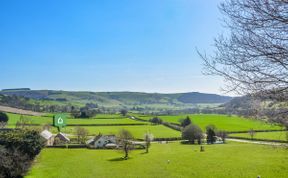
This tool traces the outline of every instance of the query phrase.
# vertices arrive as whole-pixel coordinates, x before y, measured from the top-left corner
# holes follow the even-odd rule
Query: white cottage
[[[115,148],[117,147],[116,140],[116,136],[114,135],[102,135],[100,134],[94,138],[91,139],[86,142],[90,147],[95,148]]]
[[[54,138],[52,133],[47,130],[44,130],[40,133],[41,137],[42,137],[46,140],[45,145],[48,146],[52,146],[54,142]]]

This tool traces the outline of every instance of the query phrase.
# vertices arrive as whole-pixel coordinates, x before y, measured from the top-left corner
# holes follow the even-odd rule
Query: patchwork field
[[[67,124],[83,124],[87,126],[81,126],[84,127],[89,131],[89,135],[95,135],[99,133],[106,134],[116,134],[123,128],[131,131],[135,138],[142,139],[144,134],[147,132],[149,132],[153,134],[155,138],[160,138],[181,137],[181,133],[161,125],[151,125],[147,122],[143,122],[130,119],[117,114],[98,114],[95,118],[87,119],[67,119]],[[195,115],[189,115],[193,123],[199,125],[204,131],[206,126],[210,124],[214,124],[219,129],[230,131],[247,131],[252,128],[255,130],[278,130],[282,128],[276,125],[272,125],[267,123],[250,119],[246,119],[235,116],[220,115],[212,114],[203,114],[199,115],[193,114]],[[44,117],[45,116],[24,116],[25,118],[29,118],[31,124],[39,124],[38,128],[45,124],[52,124],[52,115]],[[160,116],[160,118],[167,122],[179,123],[179,119],[187,117],[185,115],[181,115],[177,116]],[[8,113],[9,118],[8,127],[13,128],[15,127],[17,121],[19,120],[20,116],[19,114],[12,114]],[[73,134],[75,133],[75,126],[67,126],[62,131],[66,133]],[[277,137],[277,134],[267,133],[268,135],[261,135],[262,133],[258,136],[262,138],[268,137],[267,139],[271,137]],[[122,124],[118,126],[93,126],[93,124]],[[141,116],[140,118],[148,120],[153,116]],[[145,125],[141,125],[129,126],[129,124],[147,124]],[[52,130],[55,134],[58,130],[54,128]],[[244,134],[240,135],[244,137],[247,136],[248,138],[248,134]],[[281,139],[285,139],[284,135]],[[255,138],[258,138],[257,134]]]
[[[218,129],[229,131],[247,131],[253,128],[255,130],[277,130],[282,129],[280,126],[276,125],[271,125],[271,124],[260,121],[250,119],[246,119],[236,116],[231,116],[215,114],[195,114],[191,115],[188,115],[193,123],[199,126],[204,130],[206,126],[210,124],[214,124]],[[187,115],[178,115],[176,116],[158,116],[164,121],[174,123],[178,123],[179,125],[179,120],[187,117]],[[154,116],[138,116],[139,118],[147,120],[151,119]]]
[[[122,152],[114,150],[65,149],[47,148],[43,150],[36,160],[33,167],[26,177],[29,178],[64,178],[68,177],[91,178],[96,176],[102,178],[125,177],[164,177],[183,178],[188,177],[227,178],[234,177],[232,178],[249,177],[254,178],[260,175],[263,177],[274,177],[281,178],[287,177],[288,171],[285,166],[288,162],[288,158],[287,149],[277,147],[230,142],[228,144],[210,145],[205,145],[205,152],[199,152],[199,145],[183,145],[178,142],[165,144],[153,143],[149,154],[143,154],[143,150],[134,150],[131,154],[131,158],[125,161],[121,161]],[[89,119],[67,119],[67,124],[84,124],[92,126],[82,126],[89,131],[89,135],[106,134],[116,134],[122,129],[128,129],[136,139],[143,139],[145,133],[149,132],[153,134],[155,138],[162,138],[181,137],[181,132],[169,128],[162,125],[152,125],[147,122],[136,121],[119,115],[113,115],[99,114],[95,118]],[[241,118],[235,116],[198,114],[200,115],[189,115],[193,123],[199,125],[204,130],[207,125],[214,124],[219,129],[230,131],[247,131],[252,128],[255,130],[274,130],[281,129],[281,126],[273,125],[259,121]],[[267,139],[286,140],[286,132],[270,132],[264,133],[256,133],[255,138]],[[41,124],[52,123],[52,115],[47,116],[24,116],[31,119],[31,124]],[[178,123],[179,119],[187,117],[185,115],[177,116],[160,116],[160,118],[167,122]],[[14,127],[21,115],[16,114],[9,114],[9,127]],[[68,126],[62,129],[62,132],[73,135],[75,132],[75,126]],[[93,124],[124,124],[117,126],[93,126]],[[250,138],[246,132],[241,134],[231,134],[231,136],[240,136],[244,138]],[[141,116],[142,119],[150,120],[151,116]],[[132,123],[141,123],[146,125],[124,125]],[[56,128],[52,128],[52,132],[57,133]]]
[[[254,138],[259,139],[276,140],[287,141],[287,131],[281,131],[277,132],[259,132],[255,133]],[[247,138],[249,139],[251,138],[249,134],[247,133],[238,133],[234,134],[229,134],[229,136],[239,137],[243,138]]]
[[[145,133],[149,132],[153,134],[155,138],[159,138],[180,137],[181,133],[161,125],[152,125],[148,123],[125,118],[119,115],[107,115],[101,114],[92,119],[68,119],[66,124],[83,124],[87,125],[92,124],[122,124],[124,125],[114,126],[81,126],[88,130],[90,135],[96,135],[100,133],[105,134],[117,134],[122,129],[127,129],[132,133],[134,137],[139,139],[143,139]],[[31,124],[38,124],[43,125],[47,123],[52,124],[52,117],[25,116],[23,117],[31,119]],[[9,118],[8,127],[13,128],[15,127],[16,123],[19,119],[21,115],[15,114],[8,114]],[[70,134],[74,134],[76,126],[68,126],[64,128],[63,127],[62,132]],[[126,126],[125,124],[146,124],[144,125]],[[56,133],[57,129],[52,127],[52,132]]]
[[[287,163],[288,165],[288,158],[287,149],[277,147],[230,142],[228,144],[212,145],[205,145],[205,152],[199,152],[199,145],[185,145],[175,142],[176,143],[163,144],[153,143],[148,154],[143,154],[143,150],[135,150],[131,152],[131,158],[125,161],[119,159],[123,156],[122,152],[111,150],[66,149],[44,149],[36,160],[34,166],[25,178],[65,178],[69,177],[88,178],[93,178],[97,177],[106,178],[122,178],[132,177],[147,178],[155,177],[178,178],[234,178],[255,178],[259,175],[269,178],[286,178],[288,174]]]

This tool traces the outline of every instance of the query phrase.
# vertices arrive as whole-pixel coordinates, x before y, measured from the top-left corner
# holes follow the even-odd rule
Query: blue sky
[[[1,63],[0,88],[29,87],[33,89],[52,89],[73,91],[77,90],[94,91],[133,91],[171,93],[178,92],[190,92],[195,91],[221,94],[220,87],[224,85],[222,80],[217,77],[202,75],[202,62],[196,52],[196,47],[202,51],[206,51],[209,54],[213,52],[213,40],[216,36],[224,31],[221,20],[221,15],[217,7],[221,0],[120,0],[86,0],[82,1],[64,0],[24,0],[12,0],[10,1],[0,1],[0,57]]]

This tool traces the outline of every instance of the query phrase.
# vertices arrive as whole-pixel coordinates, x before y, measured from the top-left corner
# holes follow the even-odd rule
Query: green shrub
[[[31,165],[32,161],[35,157],[41,150],[44,145],[44,141],[39,134],[39,132],[34,130],[22,130],[19,129],[15,130],[8,130],[0,132],[0,177],[4,177],[15,178],[23,177],[28,170]]]
[[[8,115],[6,113],[0,112],[0,128],[4,128],[6,125],[9,119]]]

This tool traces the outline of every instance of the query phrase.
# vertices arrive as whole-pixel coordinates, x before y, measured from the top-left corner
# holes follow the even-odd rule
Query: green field
[[[254,138],[259,139],[276,140],[287,141],[286,136],[287,131],[280,131],[278,132],[259,132],[255,133]],[[247,133],[239,133],[235,134],[229,134],[229,136],[239,137],[246,138],[251,138],[249,134]]]
[[[27,115],[23,116],[26,118],[29,118],[30,121],[31,119],[31,123],[36,124],[41,124],[52,123],[52,116],[51,118],[47,117],[35,116],[25,116]],[[15,114],[7,113],[7,114],[9,118],[8,123],[8,127],[14,128],[16,124],[17,120],[18,122],[20,118],[20,115],[19,114]]]
[[[95,117],[96,118],[86,119],[69,119],[67,120],[67,124],[136,124],[138,123],[143,124],[143,122],[137,121],[122,117],[123,116],[117,115],[108,115],[100,114]],[[52,124],[52,117],[29,116],[24,116],[25,118],[29,118],[30,121],[31,119],[31,124],[48,124],[46,123]],[[18,114],[12,114],[8,113],[9,119],[8,123],[8,127],[15,127],[16,123],[20,118],[20,115]]]
[[[84,127],[85,128],[89,131],[89,135],[97,135],[98,133],[107,134],[118,134],[121,129],[125,129],[130,131],[136,139],[137,138],[142,139],[144,138],[144,134],[148,132],[152,133],[155,138],[162,138],[177,137],[181,137],[181,133],[178,131],[173,130],[162,125],[145,125],[137,126],[98,126],[94,127],[90,126]],[[74,133],[75,131],[75,127],[67,127],[63,129],[64,134],[65,133]],[[56,132],[56,129],[53,130]]]
[[[211,114],[203,114],[199,115],[189,115],[193,123],[199,125],[204,131],[207,124],[214,124],[219,129],[230,131],[247,131],[252,128],[255,130],[276,130],[282,128],[279,126],[273,125],[263,122],[250,119],[246,119],[235,116],[231,116]],[[90,135],[95,135],[99,133],[108,134],[117,134],[122,127],[132,132],[136,138],[143,138],[144,133],[148,131],[152,133],[156,138],[180,137],[181,133],[176,131],[160,125],[156,126],[150,125],[145,125],[141,126],[83,126],[88,130]],[[123,117],[117,114],[98,114],[95,118],[89,119],[67,119],[67,124],[84,124],[86,125],[99,124],[148,124],[150,123],[138,121]],[[52,124],[52,117],[26,116],[24,117],[30,118],[32,124],[38,124],[43,125],[47,123]],[[178,123],[179,119],[187,117],[185,115],[181,115],[177,116],[160,116],[161,119],[168,122]],[[9,117],[8,127],[13,128],[21,116],[17,114],[12,114],[8,113]],[[75,127],[69,126],[65,128],[64,127],[63,132],[73,134],[75,131]],[[152,116],[141,116],[141,118],[148,120]],[[51,131],[56,132],[56,127]]]
[[[276,125],[272,125],[264,122],[251,119],[246,119],[236,116],[231,116],[215,114],[195,114],[191,115],[188,115],[193,123],[199,126],[204,130],[206,126],[210,124],[214,124],[218,129],[229,131],[247,131],[251,129],[252,128],[255,130],[277,130],[281,129],[281,127]],[[160,118],[164,121],[174,123],[179,123],[179,120],[187,117],[187,115],[178,115],[176,116],[157,116]],[[137,116],[140,118],[147,120],[151,119],[154,116]]]
[[[143,154],[143,150],[136,150],[131,153],[131,159],[123,161],[119,158],[123,155],[121,152],[113,150],[99,150],[77,149],[44,149],[36,160],[34,165],[26,178],[66,178],[70,177],[85,178],[93,178],[97,177],[106,178],[125,178],[129,177],[133,178],[137,177],[142,178],[161,178],[159,177],[172,178],[255,178],[259,175],[264,178],[286,178],[288,174],[287,163],[288,165],[288,155],[287,149],[271,147],[271,146],[256,145],[230,142],[228,144],[210,145],[205,145],[205,152],[199,152],[199,145],[182,145],[177,142],[174,143],[164,144],[153,143],[149,154]],[[169,164],[167,160],[171,160]]]
[[[141,124],[146,124],[140,121],[136,121],[131,119],[125,118],[120,118],[118,119],[69,119],[67,120],[67,124],[138,124],[136,123]]]

